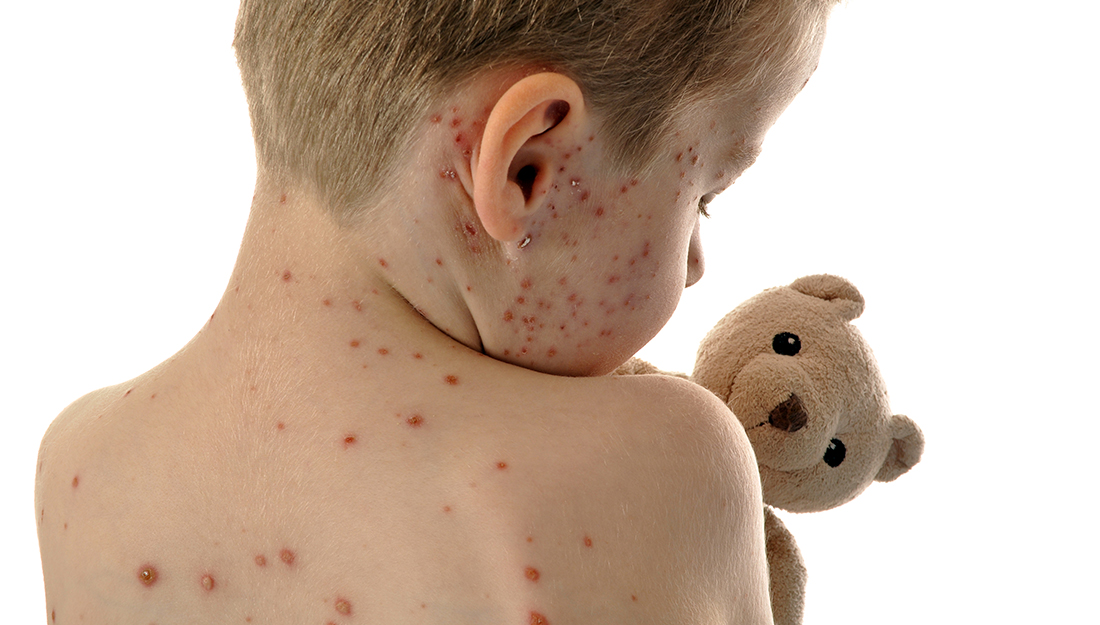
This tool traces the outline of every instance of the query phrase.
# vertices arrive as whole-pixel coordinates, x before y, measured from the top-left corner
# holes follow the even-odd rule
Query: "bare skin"
[[[552,73],[502,72],[468,87],[425,121],[415,155],[369,221],[336,227],[308,191],[262,173],[237,267],[211,322],[176,356],[136,379],[75,401],[52,425],[41,449],[36,500],[50,623],[512,623],[770,623],[759,486],[752,451],[741,428],[716,397],[687,382],[659,376],[603,377],[653,336],[670,315],[683,289],[703,273],[697,227],[699,199],[731,184],[814,67],[816,50],[801,69],[748,101],[696,107],[645,180],[614,175],[605,162],[598,121],[570,79]]]

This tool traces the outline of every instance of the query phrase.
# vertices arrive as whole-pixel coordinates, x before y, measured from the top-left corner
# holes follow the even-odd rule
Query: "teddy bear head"
[[[852,283],[832,275],[815,275],[798,279],[790,285],[767,290],[738,306],[714,327],[700,345],[692,379],[724,400],[743,425],[757,457],[765,503],[794,512],[827,510],[852,500],[874,481],[892,481],[918,463],[924,446],[922,432],[910,418],[890,412],[886,389],[871,350],[851,321],[863,313],[864,299]]]

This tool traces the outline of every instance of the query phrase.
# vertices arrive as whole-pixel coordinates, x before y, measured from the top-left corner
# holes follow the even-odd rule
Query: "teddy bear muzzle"
[[[776,406],[770,411],[768,423],[772,426],[789,433],[797,432],[807,425],[808,419],[808,414],[798,394],[792,393],[789,398]]]

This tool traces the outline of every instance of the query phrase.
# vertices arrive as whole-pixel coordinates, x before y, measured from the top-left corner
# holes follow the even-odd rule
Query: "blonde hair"
[[[589,107],[599,115],[614,163],[625,171],[644,171],[680,107],[721,87],[725,95],[756,86],[769,68],[780,68],[818,34],[835,0],[369,0],[242,0],[233,40],[248,102],[260,168],[311,185],[338,218],[353,218],[392,173],[418,127],[446,94],[482,71],[533,64],[563,72],[579,82]]]

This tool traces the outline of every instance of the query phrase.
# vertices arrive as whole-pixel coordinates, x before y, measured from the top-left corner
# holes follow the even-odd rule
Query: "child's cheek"
[[[514,296],[501,303],[499,317],[505,329],[496,355],[510,362],[550,372],[568,373],[575,364],[602,359],[625,359],[644,344],[669,317],[683,285],[683,272],[669,261],[684,265],[684,250],[671,249],[677,237],[655,226],[671,216],[676,198],[664,203],[642,194],[637,180],[623,180],[596,190],[581,176],[567,175],[549,191],[545,215],[531,226],[529,250],[516,250],[520,255],[544,245],[555,245],[557,250],[538,277],[522,275]]]

